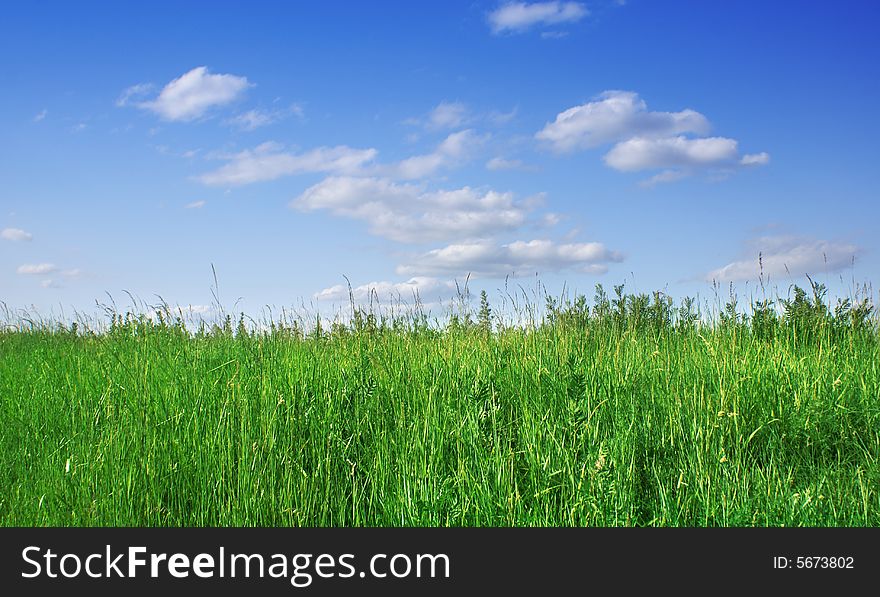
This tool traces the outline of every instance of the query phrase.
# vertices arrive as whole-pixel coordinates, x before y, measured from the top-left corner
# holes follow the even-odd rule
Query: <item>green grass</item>
[[[791,311],[770,321],[728,319],[712,325],[691,325],[685,317],[638,318],[637,296],[630,306],[553,306],[542,325],[487,331],[488,312],[476,323],[456,318],[443,330],[358,319],[358,326],[305,335],[286,327],[265,334],[235,333],[227,326],[195,334],[176,324],[152,323],[145,318],[115,319],[112,329],[100,334],[40,326],[0,334],[0,525],[288,526],[584,526],[877,526],[880,519],[880,342],[875,326],[835,325],[828,311],[819,322]]]

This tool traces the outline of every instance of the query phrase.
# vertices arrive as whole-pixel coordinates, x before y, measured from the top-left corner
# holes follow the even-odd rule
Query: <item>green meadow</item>
[[[391,317],[354,309],[347,322],[323,327],[272,322],[258,328],[234,317],[193,328],[170,308],[153,315],[112,312],[103,328],[18,321],[0,334],[0,525],[19,526],[876,526],[880,521],[880,348],[876,315],[868,300],[826,304],[823,287],[814,286],[780,301],[724,306],[711,318],[700,314],[690,299],[677,304],[662,295],[607,294],[599,287],[595,298],[547,299],[539,317],[520,325],[505,324],[485,298],[471,312],[454,314],[440,324],[419,316]]]

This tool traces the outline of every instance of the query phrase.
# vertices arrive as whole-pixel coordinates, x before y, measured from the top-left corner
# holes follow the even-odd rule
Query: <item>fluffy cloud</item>
[[[552,1],[531,3],[519,2],[508,2],[488,14],[487,19],[493,33],[497,34],[507,32],[520,33],[538,25],[554,25],[577,22],[590,14],[583,4],[576,2],[566,2]]]
[[[152,90],[152,86],[148,84],[135,85],[125,90],[117,101],[118,106],[131,105],[154,112],[164,119],[171,121],[189,121],[201,117],[212,108],[229,104],[240,98],[247,88],[253,85],[246,78],[228,74],[210,74],[204,65],[193,69],[173,80],[163,87],[158,96],[151,100],[133,101],[137,98],[144,96]]]
[[[544,128],[535,135],[536,139],[547,144],[558,153],[595,147],[635,137],[663,137],[686,133],[707,134],[710,128],[708,120],[701,114],[689,109],[678,112],[660,112],[648,111],[646,103],[635,92],[619,91],[605,91],[595,100],[566,110],[558,114],[554,122],[546,124]]]
[[[426,124],[427,128],[434,130],[453,128],[461,126],[467,117],[467,108],[463,103],[457,102],[446,102],[444,101],[434,108],[429,115]]]
[[[705,275],[706,280],[723,282],[751,280],[757,282],[762,271],[765,279],[793,276],[797,278],[808,274],[813,275],[824,272],[834,272],[847,268],[861,251],[856,245],[849,243],[820,240],[789,236],[767,236],[750,241],[744,258],[730,263]]]
[[[380,168],[379,173],[393,178],[410,180],[429,176],[444,168],[452,167],[466,160],[474,148],[482,145],[487,137],[478,135],[471,128],[448,135],[432,153],[414,156]]]
[[[502,277],[513,274],[524,275],[571,270],[587,273],[604,273],[607,269],[607,263],[622,261],[623,257],[620,253],[608,250],[602,243],[571,243],[559,244],[550,240],[531,240],[499,245],[488,241],[480,241],[454,244],[422,254],[409,263],[397,267],[397,273],[403,275],[445,275],[462,276],[469,273],[479,277]]]
[[[428,192],[421,186],[395,182],[381,178],[331,177],[309,188],[292,202],[291,206],[302,211],[328,210],[334,215],[366,221],[372,234],[403,243],[416,243],[480,237],[514,229],[524,224],[529,210],[534,207],[533,202],[515,200],[511,194],[492,191],[481,192],[469,187],[449,191],[445,190]]]
[[[25,241],[31,241],[33,237],[31,233],[29,233],[24,230],[16,228],[4,228],[0,233],[0,238],[14,242]]]
[[[634,138],[617,144],[604,157],[605,163],[616,170],[625,171],[637,171],[649,169],[674,168],[696,168],[708,166],[731,165],[736,163],[738,156],[736,140],[720,137],[690,139],[683,136],[666,138]]]
[[[321,290],[313,295],[317,301],[341,301],[348,302],[352,297],[357,304],[369,303],[375,300],[382,301],[388,300],[413,302],[417,299],[423,303],[430,303],[440,299],[453,297],[457,291],[454,282],[441,280],[432,277],[418,276],[402,282],[377,281],[351,288],[345,285],[338,285]]]
[[[21,275],[46,275],[58,271],[58,267],[53,264],[47,263],[43,263],[39,264],[24,264],[18,267],[16,271]]]
[[[754,154],[748,154],[744,155],[739,163],[745,166],[764,165],[769,163],[770,158],[769,154],[765,152]]]
[[[198,179],[206,185],[242,185],[262,181],[272,180],[285,176],[312,172],[345,173],[355,172],[374,159],[377,154],[376,149],[354,149],[346,146],[322,147],[298,154],[283,151],[280,145],[270,142],[261,144],[252,150],[246,150],[228,157],[230,162],[214,171],[203,174]]]
[[[677,112],[663,112],[649,111],[646,104],[636,93],[624,91],[605,91],[593,101],[566,110],[558,114],[554,122],[548,123],[534,136],[537,140],[556,152],[561,153],[607,145],[614,145],[604,156],[605,163],[616,170],[630,172],[646,170],[664,170],[641,183],[646,186],[675,181],[701,171],[728,171],[734,168],[763,165],[769,162],[769,155],[765,152],[740,156],[736,139],[721,137],[706,137],[710,129],[709,121],[701,113],[688,109]]]

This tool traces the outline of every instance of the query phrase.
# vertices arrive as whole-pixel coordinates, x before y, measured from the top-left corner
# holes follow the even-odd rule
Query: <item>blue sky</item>
[[[358,299],[420,296],[428,305],[455,295],[455,281],[495,293],[507,285],[586,292],[624,282],[632,291],[710,296],[713,280],[749,295],[758,283],[758,253],[771,284],[783,294],[808,273],[843,295],[855,284],[879,280],[877,211],[880,78],[879,7],[873,2],[605,2],[189,3],[21,3],[5,7],[0,27],[0,128],[0,301],[46,313],[95,310],[95,300],[129,302],[125,290],[149,303],[162,299],[207,314],[215,266],[225,307],[250,312],[306,304],[329,312],[348,302],[347,276]]]

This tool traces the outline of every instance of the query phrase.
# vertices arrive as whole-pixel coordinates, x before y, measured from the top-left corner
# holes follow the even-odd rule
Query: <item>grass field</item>
[[[231,321],[196,331],[173,319],[115,315],[101,334],[63,326],[19,325],[0,336],[0,525],[290,526],[586,525],[733,526],[878,526],[880,519],[880,339],[869,303],[825,306],[819,287],[777,305],[753,304],[741,316],[731,304],[709,323],[687,301],[674,307],[664,296],[598,295],[595,300],[549,301],[535,325],[503,326],[485,304],[472,317],[456,316],[440,327],[413,318],[390,321],[360,313],[347,325],[308,331],[282,324],[259,333]]]

